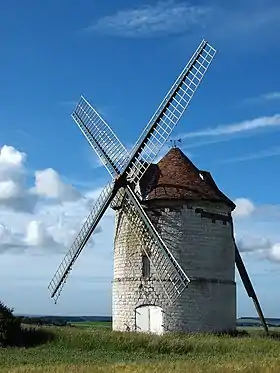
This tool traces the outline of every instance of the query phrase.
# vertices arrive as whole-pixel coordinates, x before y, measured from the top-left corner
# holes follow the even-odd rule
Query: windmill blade
[[[242,259],[238,249],[236,245],[235,246],[235,259],[236,265],[240,275],[241,279],[249,297],[252,298],[254,304],[262,324],[264,329],[267,334],[268,332],[268,327],[266,321],[256,294],[251,281],[250,280],[249,276]]]
[[[87,102],[82,95],[72,115],[72,117],[90,144],[97,154],[103,164],[104,164],[108,171],[113,177],[119,175],[127,163],[129,156],[129,154],[116,135],[105,121],[91,105]]]
[[[82,250],[88,241],[95,228],[98,224],[105,212],[110,203],[114,197],[116,192],[114,188],[114,183],[110,183],[103,189],[99,197],[96,201],[94,206],[75,239],[70,249],[62,261],[54,275],[48,287],[51,293],[51,297],[55,299],[55,304],[60,295],[64,285],[71,270],[73,265],[77,259]]]
[[[139,202],[131,188],[127,185],[125,197],[122,208],[134,230],[142,247],[152,264],[171,303],[182,293],[189,284],[190,280],[186,274],[158,234],[155,228]],[[146,250],[147,247],[151,248],[151,255],[148,254]]]
[[[139,181],[149,166],[154,160],[162,146],[165,144],[173,129],[177,124],[185,111],[215,55],[216,51],[207,41],[203,40],[192,57],[179,76],[143,131],[135,145],[130,156],[129,161],[124,171],[135,184]]]

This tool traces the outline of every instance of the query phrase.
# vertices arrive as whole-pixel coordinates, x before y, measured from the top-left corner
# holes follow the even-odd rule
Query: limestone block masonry
[[[116,226],[114,252],[113,309],[113,329],[121,331],[136,331],[135,312],[136,308],[143,305],[155,305],[163,308],[163,332],[173,331],[178,332],[214,332],[229,331],[235,329],[236,319],[235,251],[232,235],[231,216],[231,211],[228,205],[222,202],[209,202],[171,201],[155,200],[145,209],[161,236],[174,256],[191,280],[190,284],[171,306],[160,283],[152,269],[149,279],[142,278],[142,252],[138,240],[125,216],[121,210],[116,211]]]

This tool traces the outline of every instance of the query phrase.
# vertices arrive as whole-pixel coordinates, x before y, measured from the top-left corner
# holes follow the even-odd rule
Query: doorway
[[[141,306],[136,308],[135,311],[136,331],[141,332],[160,334],[164,333],[163,332],[163,312],[161,307],[152,305],[144,305],[146,306]]]

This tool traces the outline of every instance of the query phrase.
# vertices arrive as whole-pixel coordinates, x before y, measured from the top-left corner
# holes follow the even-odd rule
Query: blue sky
[[[113,214],[110,210],[103,220],[97,233],[79,259],[58,304],[54,306],[48,295],[47,286],[49,281],[103,185],[110,179],[70,116],[79,95],[83,94],[96,108],[113,128],[126,146],[131,147],[164,96],[202,39],[206,38],[219,51],[183,118],[174,132],[173,137],[183,139],[182,148],[200,168],[210,170],[218,185],[237,205],[235,216],[236,238],[266,315],[271,317],[280,315],[274,283],[279,280],[280,252],[280,199],[278,191],[279,179],[280,77],[279,66],[280,4],[275,0],[236,1],[233,6],[223,1],[146,1],[99,1],[65,1],[31,2],[10,1],[2,4],[0,19],[1,50],[0,91],[1,124],[0,129],[0,298],[20,313],[89,314],[111,314],[112,251],[113,237]],[[237,275],[238,287],[238,315],[256,314],[241,285]]]

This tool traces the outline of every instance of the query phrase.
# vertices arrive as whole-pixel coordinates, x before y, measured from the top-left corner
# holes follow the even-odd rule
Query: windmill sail
[[[113,176],[119,175],[126,164],[129,156],[128,152],[110,127],[94,108],[81,96],[81,97],[72,115],[73,118],[82,132],[85,136],[90,144],[96,152],[100,159],[107,169],[109,173]]]
[[[175,301],[177,297],[181,294],[188,285],[190,281],[184,270],[181,267],[161,238],[157,232],[149,218],[145,212],[131,188],[128,186],[126,189],[126,195],[124,199],[122,208],[130,224],[133,228],[141,246],[150,260],[162,285],[165,292],[171,303]],[[146,251],[148,247],[151,254]]]
[[[76,237],[70,249],[62,261],[54,275],[48,287],[51,293],[51,297],[55,299],[55,303],[56,302],[61,292],[74,263],[77,259],[82,250],[88,241],[93,231],[98,224],[101,219],[114,196],[114,184],[110,183],[104,188],[96,202],[92,210],[83,225],[80,231]]]
[[[194,54],[177,79],[156,111],[140,136],[133,149],[128,163],[124,171],[135,184],[139,181],[149,166],[154,160],[158,153],[169,137],[172,131],[179,121],[189,104],[194,94],[202,80],[209,66],[213,59],[216,52],[214,48],[210,46],[207,41],[203,40]]]

